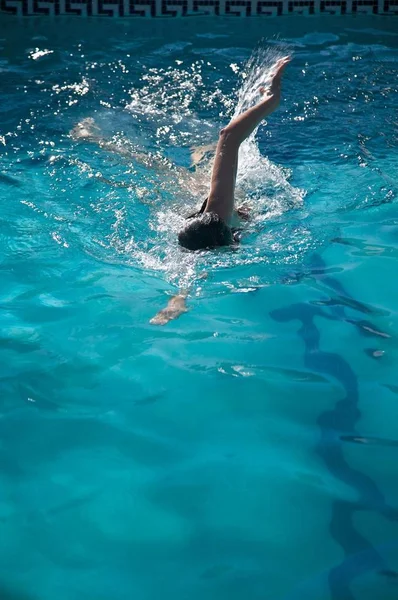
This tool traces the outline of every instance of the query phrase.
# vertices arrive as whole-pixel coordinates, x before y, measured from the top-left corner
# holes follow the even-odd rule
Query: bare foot
[[[166,308],[158,312],[150,321],[151,324],[158,325],[164,325],[168,323],[168,322],[177,318],[188,310],[185,303],[186,296],[182,294],[178,294],[170,299]]]

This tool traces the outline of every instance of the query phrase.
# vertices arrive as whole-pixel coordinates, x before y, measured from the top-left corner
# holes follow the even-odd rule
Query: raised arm
[[[233,215],[234,205],[234,193],[238,162],[238,154],[241,143],[251,134],[264,118],[273,112],[279,106],[281,94],[281,80],[284,69],[290,61],[290,57],[286,57],[279,60],[275,65],[271,78],[271,82],[269,90],[260,87],[260,92],[264,97],[257,105],[249,109],[231,121],[220,133],[211,180],[210,192],[205,212],[216,212],[225,223],[229,224]]]

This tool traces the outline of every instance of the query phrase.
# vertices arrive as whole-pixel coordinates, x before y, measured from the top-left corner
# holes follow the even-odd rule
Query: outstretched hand
[[[268,92],[272,95],[280,95],[281,82],[282,76],[286,66],[292,60],[290,56],[287,56],[280,59],[273,65],[270,78],[271,79],[269,89],[268,91],[265,87],[260,87],[260,93],[264,94]]]

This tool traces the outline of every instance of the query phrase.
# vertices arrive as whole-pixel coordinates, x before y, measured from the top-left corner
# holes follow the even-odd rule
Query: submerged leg
[[[150,321],[151,324],[158,325],[164,325],[168,323],[168,322],[177,318],[188,310],[185,302],[187,295],[186,293],[180,293],[170,299],[166,307],[157,313]]]

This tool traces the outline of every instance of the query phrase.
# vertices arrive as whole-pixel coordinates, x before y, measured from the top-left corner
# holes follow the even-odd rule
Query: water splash
[[[203,273],[210,273],[206,293],[250,288],[247,277],[236,274],[232,268],[268,264],[271,268],[256,280],[259,287],[279,277],[277,271],[281,265],[297,263],[313,244],[309,230],[292,219],[280,222],[281,216],[302,205],[304,193],[289,183],[291,172],[270,162],[260,151],[255,133],[241,146],[236,195],[238,203],[244,200],[252,208],[252,220],[246,227],[242,244],[235,250],[190,254],[178,247],[176,234],[183,225],[185,216],[201,203],[208,193],[214,150],[220,128],[231,118],[259,100],[258,87],[267,84],[272,64],[289,51],[282,43],[257,49],[246,64],[230,64],[236,85],[222,79],[216,67],[207,59],[176,60],[166,68],[155,66],[142,69],[132,88],[129,70],[111,62],[93,70],[94,63],[87,62],[72,78],[68,75],[54,83],[35,80],[37,102],[28,119],[21,120],[15,132],[9,132],[6,145],[32,174],[32,182],[36,182],[35,172],[44,171],[46,187],[41,186],[37,193],[42,199],[34,209],[43,221],[43,229],[53,241],[62,240],[67,248],[77,248],[103,262],[126,265],[160,275],[175,289],[191,289],[193,294],[201,292]],[[71,112],[79,110],[84,122],[93,121],[95,134],[103,142],[91,143],[65,135],[65,124],[73,131],[77,122]],[[122,90],[124,95],[116,101],[116,91],[105,101],[102,86],[111,76],[115,89]],[[206,146],[195,168],[189,167],[191,150]],[[52,111],[55,119],[48,133],[43,127],[43,118]],[[30,201],[28,192],[22,201]],[[57,229],[49,227],[55,220]],[[12,145],[12,135],[18,136]],[[227,268],[228,276],[221,276]]]
[[[169,173],[163,173],[163,191],[167,192],[167,179],[174,179],[179,185],[173,187],[173,197],[170,208],[156,207],[151,218],[151,228],[158,233],[158,241],[150,250],[130,246],[133,259],[139,261],[143,267],[162,271],[169,282],[180,288],[201,288],[202,283],[196,284],[199,277],[207,270],[214,275],[215,271],[237,266],[250,266],[261,263],[290,263],[312,244],[306,243],[304,234],[310,234],[305,228],[299,227],[300,244],[296,245],[293,252],[289,251],[290,244],[272,238],[273,233],[264,229],[265,222],[277,219],[285,212],[302,205],[304,192],[289,183],[291,172],[274,164],[261,154],[255,133],[241,146],[237,182],[237,200],[243,200],[251,206],[252,220],[245,233],[246,239],[238,251],[203,252],[194,255],[183,252],[177,247],[176,234],[185,221],[180,215],[191,213],[193,203],[199,204],[207,192],[211,174],[212,159],[203,160],[194,172],[169,165]],[[136,119],[144,120],[147,127],[156,126],[155,135],[157,145],[164,148],[167,143],[172,149],[179,145],[186,147],[188,138],[195,145],[216,141],[219,129],[223,124],[207,115],[198,115],[198,107],[205,106],[231,118],[237,115],[260,99],[258,89],[269,82],[272,67],[279,58],[287,54],[288,48],[282,44],[256,50],[245,66],[231,65],[232,72],[239,74],[236,92],[223,92],[221,80],[211,82],[203,61],[197,61],[187,69],[179,65],[165,69],[151,68],[142,78],[142,86],[136,86],[132,92],[132,100],[128,107]],[[228,289],[240,287],[231,274]],[[293,224],[291,235],[296,238],[296,226]],[[282,235],[289,233],[285,227]]]
[[[237,95],[238,99],[232,116],[236,116],[260,100],[259,88],[262,87],[268,88],[271,80],[272,68],[275,63],[281,58],[292,53],[289,45],[281,42],[274,45],[264,47],[264,41],[252,54],[246,64],[240,72],[241,82]],[[239,67],[235,64],[233,70],[239,71]]]

